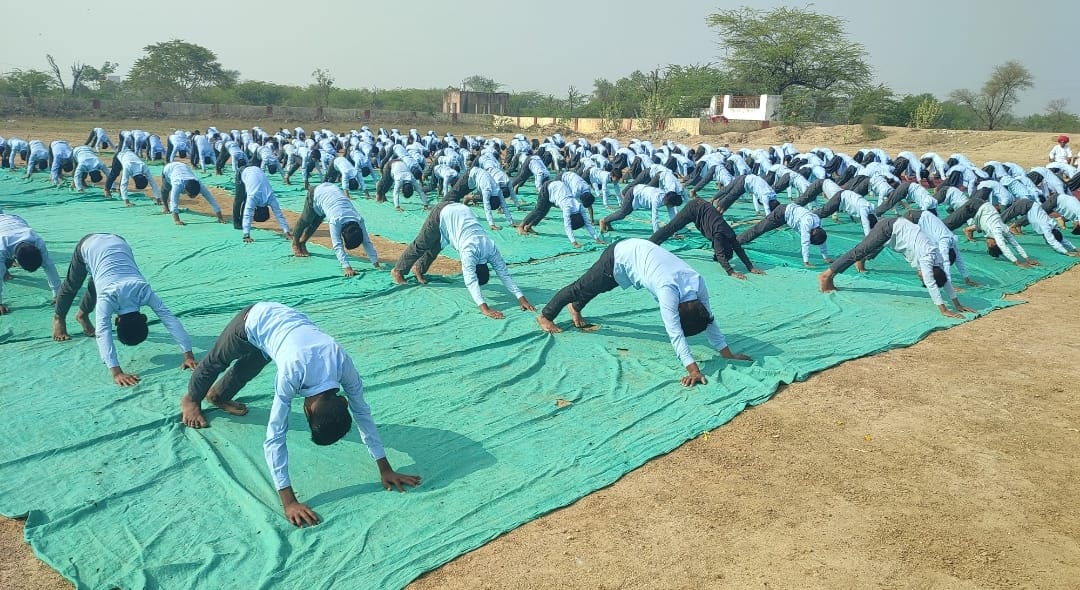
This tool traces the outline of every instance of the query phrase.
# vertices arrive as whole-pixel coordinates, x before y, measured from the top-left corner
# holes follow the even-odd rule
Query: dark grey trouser
[[[1024,198],[1018,198],[1009,207],[1001,211],[1000,215],[1003,221],[1007,223],[1015,217],[1024,216],[1026,222],[1026,216],[1035,202],[1030,199]]]
[[[741,175],[734,178],[732,182],[719,191],[713,198],[713,202],[718,210],[725,211],[741,197],[745,194],[745,185],[746,175]]]
[[[745,231],[738,235],[738,243],[744,245],[749,243],[761,236],[766,232],[780,227],[785,224],[785,214],[787,205],[777,205],[764,219]]]
[[[59,289],[56,300],[55,315],[63,321],[69,311],[78,290],[87,278],[88,270],[85,260],[81,253],[81,248],[84,242],[90,235],[86,235],[76,245],[66,276]],[[96,289],[92,278],[90,278],[87,285],[87,289],[79,304],[79,309],[84,315],[88,315],[94,308],[96,304]]]
[[[308,192],[304,207],[300,216],[294,229],[293,240],[294,244],[300,244],[305,242],[312,237],[318,228],[324,220],[324,217],[316,213],[314,207],[313,194],[313,190]]]
[[[598,295],[615,289],[618,285],[614,277],[614,249],[617,244],[612,244],[603,251],[596,263],[581,277],[558,292],[542,310],[541,315],[548,320],[553,320],[567,304],[573,303],[575,309],[580,313],[587,304]]]
[[[534,226],[546,217],[552,206],[549,196],[547,183],[542,183],[538,189],[538,195],[536,203],[533,210],[528,213],[522,222],[523,225]],[[626,194],[624,191],[624,199]]]
[[[203,400],[219,375],[224,372],[217,389],[216,401],[230,401],[242,387],[257,375],[270,361],[263,352],[247,340],[245,325],[246,318],[253,305],[249,305],[243,309],[231,320],[210,350],[193,371],[188,384],[188,396],[197,403]]]
[[[628,195],[623,198],[619,208],[601,220],[601,223],[609,226],[613,222],[623,219],[632,213],[634,209],[634,200],[632,196]]]
[[[911,182],[904,182],[890,192],[887,197],[875,210],[875,214],[880,217],[885,213],[889,211],[902,201],[908,194]]]
[[[822,208],[812,212],[815,213],[814,214],[823,219],[838,212],[842,201],[841,197],[842,191],[837,191],[835,195],[827,201]]]
[[[858,260],[872,259],[879,254],[892,235],[894,223],[901,217],[894,217],[879,222],[863,240],[853,248],[838,258],[830,265],[830,269],[836,274],[842,273]]]
[[[444,201],[433,207],[421,228],[417,237],[409,244],[396,264],[394,269],[403,276],[407,275],[415,263],[420,273],[426,273],[438,255],[441,250],[440,214],[443,209],[450,202]]]
[[[806,191],[793,200],[792,202],[801,206],[804,206],[813,201],[823,192],[823,187],[824,179],[819,179],[809,184]],[[774,184],[774,192],[780,192]]]
[[[850,183],[850,187],[846,189],[864,196],[869,192],[870,184],[870,176],[860,176]]]
[[[956,209],[942,221],[951,230],[955,230],[965,224],[967,220],[972,218],[978,210],[987,201],[973,197],[968,199],[962,206]]]

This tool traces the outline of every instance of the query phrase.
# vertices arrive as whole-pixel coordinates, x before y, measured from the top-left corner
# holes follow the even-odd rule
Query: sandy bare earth
[[[1080,267],[1015,296],[1029,302],[933,335],[911,347],[852,361],[783,389],[774,399],[627,475],[614,485],[515,530],[421,578],[411,588],[894,588],[1080,588],[1080,407],[1077,382],[1080,377]],[[967,153],[974,160],[1013,160],[1027,167],[1045,161],[1052,134],[918,131],[889,128],[890,137],[874,143],[893,153],[901,149]],[[22,540],[20,522],[0,518],[0,589],[70,588],[69,584],[37,559]],[[791,140],[802,149],[824,144],[850,152],[863,145],[858,126],[821,129],[771,129],[755,133],[679,140],[758,146]],[[38,127],[63,133],[63,125],[37,122]],[[391,260],[398,253],[379,243],[380,254]],[[445,261],[441,271],[457,272],[454,262]]]

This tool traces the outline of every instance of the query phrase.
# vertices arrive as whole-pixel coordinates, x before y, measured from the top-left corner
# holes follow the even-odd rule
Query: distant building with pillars
[[[447,90],[444,95],[442,112],[454,114],[482,114],[505,115],[509,112],[509,93],[501,92],[494,93],[453,90]]]

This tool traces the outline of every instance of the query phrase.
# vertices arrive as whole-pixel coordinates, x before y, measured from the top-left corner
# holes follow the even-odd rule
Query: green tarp
[[[611,483],[630,470],[768,399],[778,387],[851,358],[917,342],[929,332],[956,324],[937,313],[910,267],[888,251],[871,264],[872,273],[840,275],[837,294],[819,294],[815,270],[801,268],[794,231],[775,231],[751,245],[750,254],[769,273],[743,282],[724,276],[697,235],[669,245],[707,278],[716,316],[733,349],[756,358],[754,363],[725,363],[698,336],[690,341],[710,384],[687,389],[677,383],[682,374],[648,292],[622,290],[597,297],[584,314],[602,328],[547,336],[494,280],[484,291],[493,307],[508,312],[506,321],[494,321],[479,314],[458,277],[432,277],[431,285],[394,287],[386,271],[369,270],[345,280],[329,250],[314,247],[311,259],[295,259],[281,239],[262,239],[246,246],[235,229],[192,214],[181,228],[145,201],[131,209],[103,200],[96,188],[81,196],[36,180],[28,185],[0,170],[0,207],[23,216],[46,239],[63,275],[74,244],[87,232],[111,231],[126,236],[147,279],[191,334],[199,358],[240,308],[260,300],[278,301],[300,309],[347,348],[360,372],[390,460],[399,471],[423,475],[423,485],[404,494],[383,492],[373,464],[355,432],[330,448],[312,445],[300,407],[293,407],[289,438],[292,480],[298,494],[325,519],[317,528],[295,529],[284,519],[261,452],[275,373],[269,368],[239,394],[252,410],[242,418],[209,411],[210,429],[192,430],[180,426],[178,404],[189,375],[179,370],[180,350],[155,320],[149,340],[136,348],[118,347],[123,368],[144,378],[134,389],[113,386],[92,339],[79,335],[71,317],[72,342],[50,340],[51,309],[44,275],[15,269],[4,296],[14,313],[0,317],[0,402],[6,422],[5,444],[0,449],[0,514],[28,515],[25,536],[40,557],[81,588],[397,587],[515,527]],[[569,247],[553,216],[546,235],[528,241],[506,231],[500,244],[518,260],[547,258],[536,263],[512,265],[511,272],[530,300],[540,306],[594,262],[596,250],[562,257]],[[1029,234],[1020,239],[1045,265],[1029,272],[991,259],[974,244],[963,244],[971,273],[987,287],[962,293],[962,301],[983,313],[1010,304],[999,297],[1068,267],[1073,260],[1055,254]],[[423,216],[376,212],[359,202],[374,231],[405,241],[414,236]],[[824,222],[837,255],[859,238],[859,224]],[[639,213],[617,225],[617,236],[648,235],[648,221]],[[748,205],[739,204],[731,218],[748,215]]]

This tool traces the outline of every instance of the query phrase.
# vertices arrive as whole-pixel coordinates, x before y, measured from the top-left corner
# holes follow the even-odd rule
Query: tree
[[[950,98],[971,108],[989,131],[999,126],[1009,115],[1012,107],[1018,102],[1020,91],[1030,88],[1034,85],[1034,78],[1028,69],[1017,61],[1010,61],[996,67],[991,76],[984,84],[981,90],[977,93],[969,89],[960,89],[952,91]]]
[[[31,99],[35,98],[47,93],[52,87],[54,78],[47,73],[36,69],[24,70],[17,69],[8,73],[7,80],[11,87],[16,93],[19,96]]]
[[[127,82],[134,89],[151,97],[178,100],[190,99],[199,91],[212,86],[232,86],[237,80],[238,72],[225,70],[218,61],[215,53],[201,46],[174,39],[170,41],[144,46],[145,55],[136,61],[128,75]]]
[[[462,90],[468,91],[494,93],[499,91],[504,85],[490,78],[479,75],[474,75],[467,78],[462,81]]]
[[[114,62],[105,61],[101,67],[85,66],[80,79],[80,85],[93,91],[105,91],[110,85],[118,86],[118,82],[111,82],[108,78],[115,72],[118,67],[118,63]]]
[[[862,45],[846,39],[845,21],[838,17],[821,14],[805,9],[783,7],[767,12],[747,7],[707,15],[707,24],[720,32],[719,44],[726,52],[723,61],[734,78],[756,84],[766,93],[781,94],[790,87],[802,87],[814,90],[827,91],[839,85],[867,86],[871,78],[871,69],[865,60],[866,52]]]
[[[848,124],[857,124],[869,121],[875,124],[894,125],[903,124],[896,120],[899,105],[891,89],[883,85],[861,88],[852,93],[849,103],[850,107],[847,118]]]
[[[315,87],[319,94],[321,106],[325,108],[329,106],[329,99],[333,84],[335,80],[328,70],[318,68],[312,72],[312,76],[316,79]]]
[[[81,79],[87,67],[86,65],[78,62],[73,62],[70,69],[72,75],[71,94],[74,96],[81,83]],[[47,60],[52,70],[57,83],[61,90],[67,90],[59,67],[51,54],[46,54]]]
[[[567,102],[566,102],[568,109],[569,117],[574,117],[575,106],[580,106],[584,94],[579,91],[574,85],[569,85],[567,91]]]
[[[712,96],[728,91],[732,91],[733,84],[726,73],[710,64],[675,65],[667,65],[664,71],[665,90],[668,95],[675,116],[696,117],[704,110],[708,108]]]

